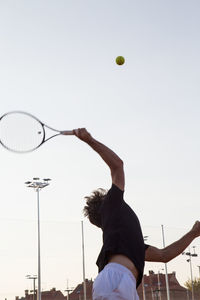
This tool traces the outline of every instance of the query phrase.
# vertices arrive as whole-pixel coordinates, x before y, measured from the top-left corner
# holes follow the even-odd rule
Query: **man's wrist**
[[[91,146],[91,147],[97,143],[97,142],[91,135],[90,137],[86,142],[87,144]]]

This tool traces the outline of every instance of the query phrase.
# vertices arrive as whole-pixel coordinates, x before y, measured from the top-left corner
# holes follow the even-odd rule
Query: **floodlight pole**
[[[37,195],[37,208],[38,224],[38,289],[37,300],[41,300],[41,265],[40,248],[40,217],[39,200],[39,188],[36,189]]]
[[[189,256],[191,258],[187,259],[187,263],[188,261],[190,264],[190,266],[191,279],[192,293],[192,300],[194,300],[194,284],[193,279],[192,264],[192,257],[196,257],[198,256],[195,252],[195,246],[193,246],[194,252],[195,253],[191,253],[190,250],[190,248],[187,249],[190,251],[186,252],[184,252],[181,254]]]
[[[67,300],[71,299],[70,298],[69,292],[70,294],[71,290],[72,292],[74,288],[69,288],[68,283],[68,278],[67,281],[67,289],[65,290],[67,293]]]
[[[33,181],[29,181],[25,182],[26,186],[29,187],[33,188],[37,193],[37,220],[38,238],[38,285],[37,296],[37,300],[41,300],[41,268],[40,251],[40,215],[39,198],[39,194],[40,190],[49,185],[49,181],[52,180],[48,178],[44,179],[43,180],[41,183],[40,178],[33,178]]]
[[[167,300],[170,300],[170,292],[169,285],[168,276],[167,263],[165,263],[165,278],[166,284],[167,296]],[[165,226],[161,225],[162,231],[163,247],[165,247],[165,240],[164,231],[164,227]]]
[[[197,266],[199,271],[199,279],[200,277],[200,266]]]
[[[144,276],[143,274],[142,284],[143,296],[143,300],[146,300],[146,294],[145,287]],[[148,238],[149,237],[145,235],[144,237],[143,235],[144,242],[146,242]]]
[[[82,239],[82,253],[83,269],[83,288],[84,296],[84,300],[86,300],[86,288],[85,273],[85,259],[84,244],[84,234],[83,221],[81,221],[81,225]]]
[[[31,275],[27,275],[26,278],[28,279],[32,279],[33,281],[33,300],[37,300],[35,298],[35,290],[36,292],[35,286],[35,282],[37,278],[37,276],[36,275],[32,275],[31,277]]]
[[[193,278],[192,267],[192,263],[191,258],[186,261],[189,261],[190,265],[191,281],[192,285],[192,300],[194,300],[194,287]]]

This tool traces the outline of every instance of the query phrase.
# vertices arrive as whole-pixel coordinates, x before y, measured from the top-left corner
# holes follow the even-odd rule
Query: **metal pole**
[[[189,298],[189,290],[188,289],[186,290],[187,294],[187,300],[191,300]]]
[[[66,289],[67,293],[67,300],[69,300],[69,295],[68,282],[68,278],[67,281],[67,291]]]
[[[69,290],[70,292],[68,285],[68,278],[67,280],[67,290],[66,288],[67,294],[67,300],[69,300]]]
[[[83,284],[84,296],[84,300],[86,300],[86,288],[85,273],[85,261],[84,246],[84,232],[83,225],[83,221],[81,221],[82,237],[82,251],[83,267]]]
[[[143,300],[146,300],[145,285],[144,282],[144,278],[143,276],[142,282],[143,296]]]
[[[191,257],[192,257],[191,255],[189,260],[190,264],[190,267],[191,277],[192,291],[192,300],[194,300],[194,287],[193,280],[192,267]],[[189,251],[190,253],[190,250]]]
[[[170,292],[169,288],[168,275],[167,267],[167,263],[165,263],[165,276],[166,284],[167,296],[167,300],[170,300]],[[163,245],[164,248],[165,246],[165,242],[164,231],[164,227],[165,226],[161,225],[162,231]]]
[[[29,279],[33,280],[33,298],[32,296],[33,300],[36,300],[35,295],[36,294],[35,281],[37,278],[37,276],[36,275],[32,275],[31,277],[31,275],[27,275],[26,278]]]
[[[29,181],[25,182],[26,186],[34,189],[37,193],[37,220],[38,238],[38,283],[37,296],[37,300],[41,300],[41,269],[40,252],[40,217],[39,198],[39,193],[41,189],[49,185],[50,178],[45,178],[44,177],[43,182],[38,181],[41,179],[39,178],[33,178],[33,181]]]
[[[159,296],[160,300],[162,299],[161,296],[161,284],[160,279],[159,272],[158,270],[157,276],[158,280],[158,284]]]
[[[36,189],[37,193],[37,210],[38,226],[38,287],[37,300],[41,300],[41,270],[40,253],[40,218],[39,201],[39,188]]]
[[[36,278],[33,278],[33,300],[35,300],[35,282]]]
[[[199,279],[200,277],[200,266],[197,266],[199,270]]]
[[[74,288],[69,288],[68,282],[68,278],[67,280],[67,289],[65,290],[67,293],[67,300],[70,300],[70,294],[69,293],[74,290],[72,289]]]

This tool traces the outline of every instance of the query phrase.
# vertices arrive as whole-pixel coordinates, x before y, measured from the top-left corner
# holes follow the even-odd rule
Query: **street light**
[[[42,180],[44,181],[40,181],[40,178],[36,177],[31,181],[29,181],[25,182],[26,186],[34,189],[37,193],[37,214],[38,240],[38,285],[37,300],[41,300],[41,272],[40,251],[40,218],[39,201],[39,194],[40,190],[44,188],[49,185],[49,181],[52,179],[46,178]]]
[[[143,275],[142,284],[143,296],[143,300],[146,300],[146,295],[145,286],[147,286],[144,282],[144,277]],[[146,234],[144,237],[143,235],[144,242],[146,242],[148,238],[148,237]]]
[[[68,279],[67,281],[67,289],[65,290],[67,293],[67,300],[71,299],[70,298],[69,294],[72,290],[73,291],[74,288],[69,288],[68,283]]]
[[[199,270],[199,279],[200,277],[200,266],[197,266]]]
[[[81,231],[82,235],[81,233],[82,239],[82,255],[83,271],[83,299],[86,300],[86,287],[85,272],[85,257],[84,242],[84,232],[83,221],[81,221]]]
[[[169,285],[168,274],[167,263],[165,263],[165,276],[166,286],[167,296],[167,300],[170,300],[170,290]],[[163,246],[165,249],[165,236],[164,229],[164,225],[161,225],[162,234]]]
[[[194,300],[194,285],[193,280],[192,265],[192,257],[196,257],[198,256],[195,252],[195,246],[193,246],[194,253],[191,253],[190,251],[190,247],[188,252],[183,252],[182,255],[186,255],[190,257],[191,258],[187,259],[187,262],[191,263],[190,264],[191,281],[192,287],[192,300]]]
[[[33,300],[35,300],[35,293],[36,291],[35,286],[35,282],[37,278],[37,275],[26,275],[27,280],[28,279],[32,279],[33,281]]]

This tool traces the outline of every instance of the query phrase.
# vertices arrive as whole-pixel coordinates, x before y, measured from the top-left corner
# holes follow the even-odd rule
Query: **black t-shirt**
[[[148,247],[148,245],[145,245],[139,221],[136,215],[132,209],[128,205],[124,200],[123,197],[124,192],[120,190],[117,186],[113,184],[111,188],[108,192],[103,202],[100,213],[101,213],[101,217],[103,234],[103,245],[100,253],[96,262],[100,272],[108,262],[110,255],[117,254],[121,254],[126,256],[133,262],[139,273],[137,283],[137,287],[141,283],[143,274],[144,264],[145,251]]]

